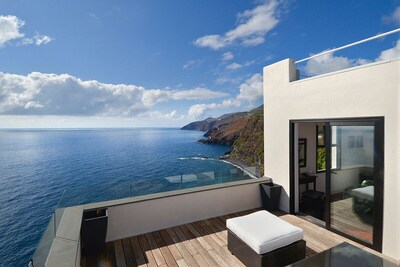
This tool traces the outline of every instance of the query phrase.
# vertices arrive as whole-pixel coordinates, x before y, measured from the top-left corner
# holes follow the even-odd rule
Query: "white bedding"
[[[373,201],[374,199],[374,186],[367,186],[365,187],[354,189],[351,191],[351,195],[358,198],[370,201]]]
[[[226,220],[226,226],[243,241],[259,254],[263,254],[288,245],[300,240],[303,239],[303,230],[295,226],[264,210],[265,211],[260,211],[247,215]]]

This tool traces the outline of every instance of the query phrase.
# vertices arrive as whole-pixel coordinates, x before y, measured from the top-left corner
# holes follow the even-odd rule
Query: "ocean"
[[[105,184],[109,185],[150,180],[170,176],[220,170],[231,168],[229,164],[215,159],[231,149],[227,146],[198,144],[196,141],[202,137],[202,132],[160,128],[134,128],[132,129],[95,129],[85,130],[81,129],[55,130],[0,130],[0,266],[27,266],[46,226],[64,191],[79,188],[94,188]]]

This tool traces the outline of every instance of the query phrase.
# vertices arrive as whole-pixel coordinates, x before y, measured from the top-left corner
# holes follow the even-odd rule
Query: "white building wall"
[[[248,183],[234,186],[224,187],[184,194],[178,194],[135,202],[108,207],[108,215],[109,217],[106,242],[112,241],[142,234],[192,222],[237,212],[261,207],[260,183],[271,181],[268,179],[258,179]]]
[[[296,81],[296,67],[292,58],[264,67],[264,124],[265,176],[272,177],[275,182],[283,186],[284,191],[281,197],[281,209],[289,212],[289,163],[289,120],[367,117],[383,116],[385,121],[385,141],[384,192],[383,253],[395,259],[400,259],[400,201],[400,120],[399,116],[400,66],[400,60],[375,63]]]

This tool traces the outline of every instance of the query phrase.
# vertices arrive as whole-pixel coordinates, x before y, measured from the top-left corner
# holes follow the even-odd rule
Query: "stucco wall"
[[[260,194],[259,183],[269,181],[268,179],[256,179],[260,182],[255,181],[251,183],[234,186],[217,188],[188,194],[175,195],[120,205],[112,206],[108,208],[109,221],[107,233],[107,241],[111,241],[154,231],[205,219],[224,215],[235,212],[261,207],[261,198]]]
[[[400,259],[400,203],[400,161],[399,122],[400,61],[388,61],[366,65],[315,77],[296,81],[296,67],[292,58],[264,67],[264,126],[265,176],[270,177],[283,186],[286,193],[282,195],[281,207],[285,212],[289,210],[289,120],[367,117],[383,116],[385,121],[384,208],[383,237],[383,253],[393,258]]]

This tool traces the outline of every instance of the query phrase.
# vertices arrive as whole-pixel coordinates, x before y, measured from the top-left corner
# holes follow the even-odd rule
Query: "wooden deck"
[[[231,254],[227,248],[227,231],[225,225],[226,219],[254,212],[256,210],[250,210],[243,212],[237,213],[201,221],[183,225],[107,243],[105,250],[97,255],[86,256],[82,254],[81,266],[91,267],[94,266],[115,266],[119,267],[142,266],[238,266],[244,266],[236,257]],[[337,245],[345,241],[379,255],[380,254],[354,242],[313,224],[296,216],[277,212],[275,214],[284,220],[303,229],[304,231],[304,238],[307,244],[307,257],[325,250]]]
[[[332,202],[331,206],[332,212],[331,223],[332,227],[333,227],[350,235],[354,236],[363,240],[366,242],[372,243],[373,235],[373,229],[372,225],[366,223],[353,211],[353,207],[352,198],[348,198],[338,201]]]

